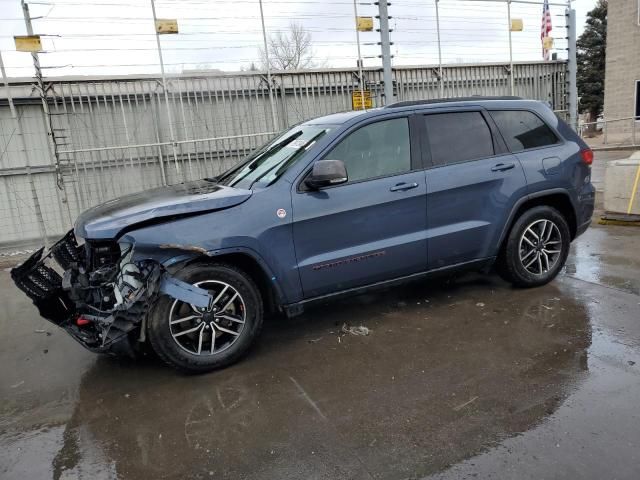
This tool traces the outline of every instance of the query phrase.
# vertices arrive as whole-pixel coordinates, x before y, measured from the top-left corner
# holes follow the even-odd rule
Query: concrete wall
[[[638,23],[638,12],[639,4],[638,0],[609,0],[608,5],[608,29],[607,36],[605,86],[604,115],[605,119],[616,119],[634,116],[635,96],[635,82],[640,79],[640,27]],[[607,126],[609,135],[616,141],[631,141],[634,122],[637,131],[637,139],[640,140],[640,125],[636,122],[628,120],[611,123]]]
[[[629,158],[622,160],[616,160],[607,162],[605,177],[604,206],[606,211],[610,212],[626,214],[631,200],[637,170],[640,166],[640,152],[634,152]],[[631,211],[627,212],[634,215],[640,215],[640,200],[636,194]]]

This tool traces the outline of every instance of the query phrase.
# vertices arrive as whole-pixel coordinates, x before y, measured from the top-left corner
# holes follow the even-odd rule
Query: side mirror
[[[305,180],[305,185],[311,189],[316,190],[320,188],[344,183],[348,181],[347,171],[343,161],[339,160],[320,160],[315,162],[311,173]]]

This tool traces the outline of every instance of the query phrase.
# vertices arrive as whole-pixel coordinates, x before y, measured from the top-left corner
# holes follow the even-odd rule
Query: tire
[[[514,223],[509,233],[497,262],[497,270],[501,277],[516,286],[525,288],[540,286],[548,283],[556,277],[564,265],[570,249],[570,231],[566,219],[558,210],[548,206],[538,206],[525,211]]]
[[[160,358],[173,368],[189,373],[200,373],[222,368],[236,362],[246,354],[259,334],[263,323],[263,303],[259,290],[251,278],[243,271],[229,264],[219,263],[215,264],[195,264],[187,266],[177,273],[176,278],[209,290],[216,301],[210,311],[200,312],[198,309],[166,295],[161,295],[151,309],[148,324],[148,336],[151,346]]]

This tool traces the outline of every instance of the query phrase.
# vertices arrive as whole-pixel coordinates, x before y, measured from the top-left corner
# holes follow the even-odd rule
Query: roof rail
[[[476,96],[447,98],[409,101],[403,101],[397,102],[384,106],[384,108],[395,108],[419,105],[423,105],[469,101],[499,100],[523,100],[523,97],[511,96],[481,96]]]

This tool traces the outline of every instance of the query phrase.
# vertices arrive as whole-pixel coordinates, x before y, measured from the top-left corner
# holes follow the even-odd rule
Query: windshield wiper
[[[276,172],[274,180],[271,183],[281,176],[289,167],[292,161],[301,150],[306,150],[307,149],[322,136],[327,133],[327,130],[322,130],[299,148],[295,153],[284,162]]]
[[[282,148],[300,136],[304,132],[299,131],[259,153],[252,159],[247,162],[245,162],[237,168],[224,175],[219,180],[226,178],[242,169],[247,168],[252,172],[257,168],[262,165],[263,161],[269,158],[274,153]],[[247,173],[241,178],[236,178],[233,183],[236,183],[242,180],[251,173]],[[229,186],[234,186],[230,182]]]
[[[244,168],[252,162],[254,162],[259,158],[272,150],[272,149],[277,148],[278,144],[275,144],[270,147],[263,146],[262,148],[251,153],[245,160],[226,171],[222,173],[217,176],[208,178],[206,180],[214,181],[219,182],[235,174]]]
[[[250,185],[247,189],[251,189],[254,184],[263,178],[272,171],[276,168],[278,168],[275,174],[274,178],[269,184],[269,185],[279,178],[282,173],[287,170],[290,165],[292,161],[296,157],[299,152],[307,148],[321,136],[325,134],[327,130],[322,130],[306,142],[300,146],[296,148],[292,155],[282,160],[280,163],[276,164],[272,167],[256,178]]]

